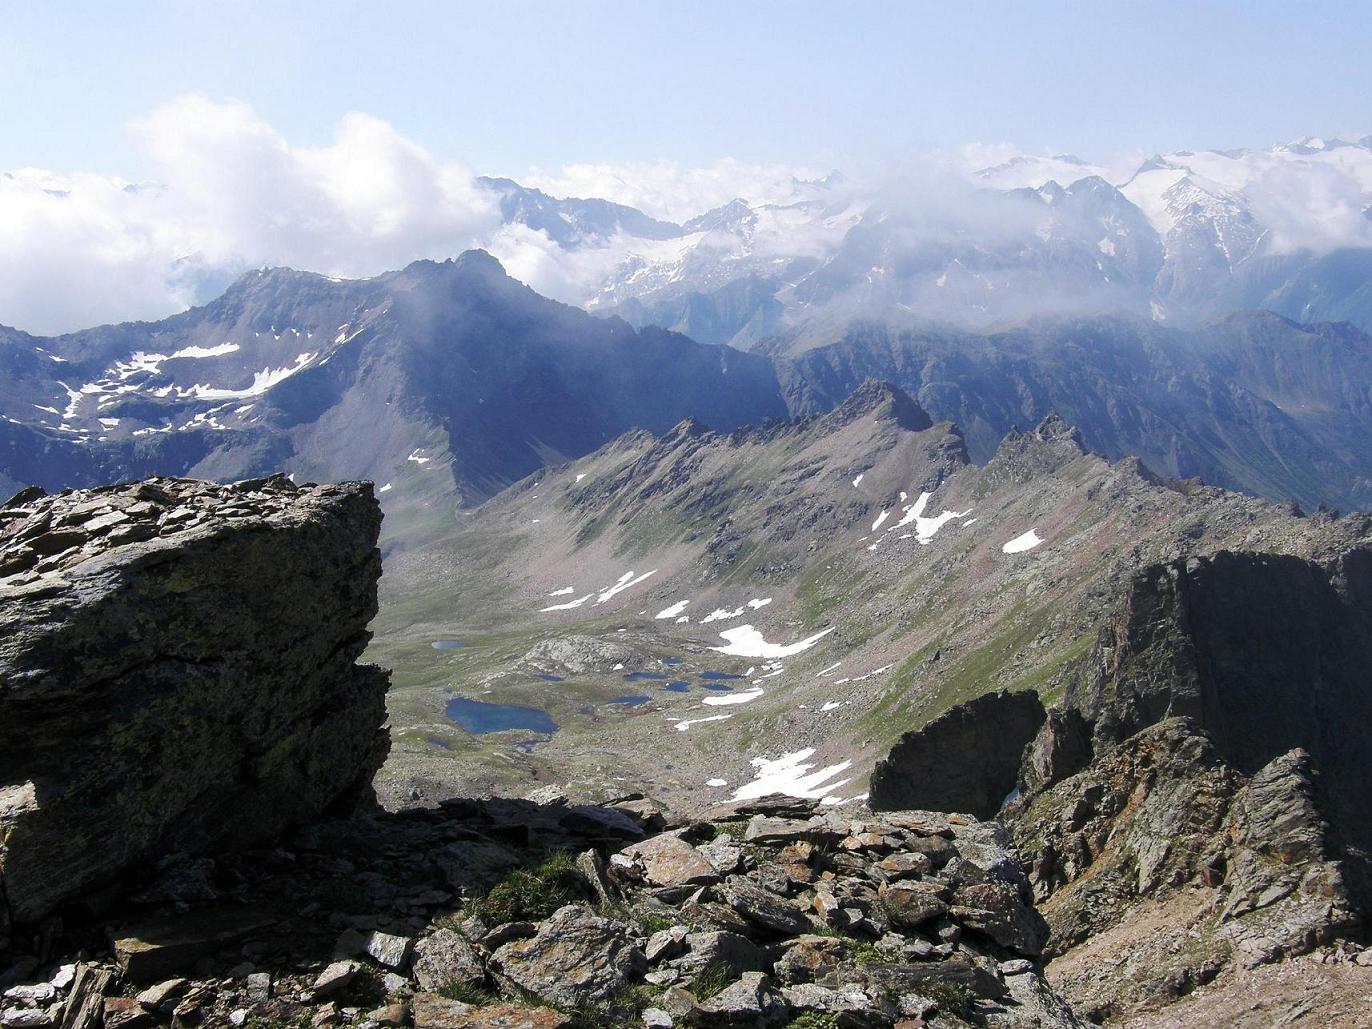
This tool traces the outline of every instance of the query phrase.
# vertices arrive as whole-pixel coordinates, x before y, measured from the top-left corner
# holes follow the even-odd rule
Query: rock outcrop
[[[1028,747],[1011,741],[1011,759],[1022,760],[1016,794],[1003,813],[1029,866],[1034,896],[1051,930],[1046,952],[1059,969],[1056,980],[1080,1013],[1100,1018],[1175,999],[1236,966],[1250,968],[1350,937],[1363,922],[1372,818],[1364,801],[1372,784],[1372,738],[1359,730],[1372,716],[1366,669],[1372,665],[1372,554],[1357,547],[1323,562],[1273,554],[1228,552],[1150,567],[1135,575],[1118,612],[1071,680],[1063,706],[1048,713]],[[938,809],[971,808],[962,782],[983,775],[989,752],[948,726],[997,726],[1003,698],[984,697],[939,719],[898,749],[916,754],[921,780],[951,787]],[[1057,960],[1099,942],[1108,951],[1087,959]],[[874,775],[873,802],[882,799]]]
[[[368,642],[381,563],[376,545],[381,516],[369,483],[298,487],[283,476],[225,486],[169,478],[50,496],[29,489],[0,510],[0,918],[32,925],[60,907],[136,872],[147,876],[167,854],[200,854],[274,838],[287,828],[362,800],[388,748],[384,703],[387,673],[355,663]]]
[[[886,758],[878,760],[870,781],[870,804],[875,811],[923,808],[970,813],[981,819],[993,818],[1016,786],[1023,749],[1036,737],[1047,716],[1039,697],[1033,692],[1002,692],[982,696],[953,709],[914,732],[903,735]],[[966,754],[971,760],[949,760],[949,754]]]
[[[1037,958],[1047,930],[1029,902],[1029,884],[1003,826],[926,812],[844,815],[811,801],[766,798],[661,832],[662,814],[639,796],[606,807],[510,800],[452,801],[432,809],[370,814],[308,826],[266,850],[235,852],[168,868],[161,896],[126,897],[80,938],[88,953],[76,963],[70,937],[0,973],[14,1025],[51,1026],[79,1006],[103,1014],[105,1026],[331,1024],[449,1029],[465,1026],[758,1026],[804,1024],[881,1028],[937,1015],[938,1025],[1069,1027],[1081,1025],[1043,978]],[[88,984],[85,1001],[74,993],[73,972]],[[177,897],[184,912],[167,915],[167,897]],[[193,866],[201,889],[185,890]]]

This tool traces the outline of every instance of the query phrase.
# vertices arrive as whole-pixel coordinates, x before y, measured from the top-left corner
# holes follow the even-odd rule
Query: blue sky
[[[908,153],[972,142],[1008,143],[1103,158],[1123,152],[1267,144],[1307,134],[1372,133],[1372,82],[1366,48],[1372,37],[1372,3],[1332,3],[685,3],[313,3],[21,3],[0,1],[0,168],[35,166],[61,171],[94,170],[136,178],[148,172],[126,126],[186,92],[242,100],[297,146],[326,145],[349,110],[375,114],[443,160],[455,159],[480,172],[510,173],[580,161],[793,161],[818,165],[899,159]]]

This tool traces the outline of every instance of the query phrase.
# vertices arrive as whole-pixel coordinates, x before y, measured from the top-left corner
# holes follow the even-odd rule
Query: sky
[[[1104,159],[1116,153],[1264,145],[1296,137],[1372,131],[1366,42],[1372,37],[1372,4],[1263,2],[816,3],[732,2],[355,2],[24,2],[0,0],[0,167],[106,172],[138,180],[154,168],[130,136],[129,125],[171,99],[189,93],[243,101],[297,146],[325,145],[348,112],[373,114],[442,160],[458,160],[480,172],[517,175],[577,162],[710,162],[721,158],[815,164],[898,159],[909,152],[981,141]]]

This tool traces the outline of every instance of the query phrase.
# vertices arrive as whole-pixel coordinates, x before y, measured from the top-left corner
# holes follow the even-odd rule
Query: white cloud
[[[691,168],[665,161],[621,165],[587,163],[567,165],[553,172],[533,168],[520,181],[555,196],[596,197],[635,207],[659,219],[681,222],[740,198],[752,203],[784,202],[795,197],[796,180],[815,179],[824,173],[796,166],[743,162],[726,157],[708,166]]]
[[[1121,182],[1138,157],[1087,166],[1002,145],[972,145],[881,169],[824,190],[805,185],[816,169],[724,159],[698,168],[667,162],[569,165],[553,171],[533,170],[519,180],[556,196],[604,197],[678,223],[740,197],[754,205],[820,200],[801,207],[773,207],[739,228],[661,242],[620,237],[566,251],[538,230],[502,223],[497,200],[458,162],[440,160],[382,120],[357,112],[344,117],[326,147],[297,147],[244,103],[185,95],[155,110],[130,127],[136,145],[151,163],[151,184],[132,184],[101,174],[60,175],[30,168],[0,174],[0,322],[44,334],[112,321],[159,318],[216,294],[233,274],[261,265],[287,265],[337,276],[369,276],[423,258],[445,259],[473,246],[488,248],[517,279],[563,302],[606,304],[666,288],[685,277],[720,283],[741,270],[770,274],[793,258],[841,255],[845,237],[870,203],[891,220],[887,265],[940,260],[939,247],[1013,248],[1020,239],[1033,242],[1051,214],[1023,197],[996,196],[974,185],[1013,185],[1095,171]],[[1172,157],[1247,198],[1274,251],[1372,244],[1372,225],[1363,214],[1372,198],[1372,151],[1345,146],[1307,155],[1283,148],[1239,154],[1200,153]],[[951,278],[946,290],[941,279],[924,294],[897,297],[931,315],[969,302]],[[994,276],[996,296],[1014,294],[1017,270],[1008,266],[965,273]],[[989,179],[974,179],[976,169],[1009,161],[1012,166]],[[880,280],[852,301],[885,295]],[[1021,291],[1041,294],[1044,285],[1031,277]]]
[[[0,320],[36,332],[63,331],[101,322],[165,316],[194,300],[195,275],[208,271],[233,271],[264,264],[282,264],[340,276],[372,275],[422,257],[445,258],[487,241],[499,227],[498,206],[461,165],[440,162],[381,120],[359,113],[345,116],[330,147],[296,148],[243,103],[188,95],[163,106],[130,127],[136,144],[154,162],[156,186],[133,186],[114,177],[93,175],[59,176],[32,170],[0,178]]]

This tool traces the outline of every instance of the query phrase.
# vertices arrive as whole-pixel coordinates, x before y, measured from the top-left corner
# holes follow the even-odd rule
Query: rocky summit
[[[0,509],[0,896],[0,947],[15,922],[20,942],[51,932],[49,918],[71,904],[100,905],[104,891],[129,878],[150,878],[167,854],[199,855],[276,836],[288,826],[358,803],[387,752],[384,702],[388,673],[356,663],[370,637],[366,627],[375,613],[380,513],[369,484],[299,487],[280,477],[225,486],[165,478],[51,496],[29,489]]]
[[[476,1027],[679,1026],[703,1027],[961,1025],[1064,1027],[1081,1024],[1043,979],[1039,961],[1048,928],[1033,908],[1028,878],[1003,827],[956,815],[912,811],[850,818],[812,803],[777,797],[717,811],[709,818],[669,827],[655,807],[636,794],[602,805],[580,804],[550,790],[539,801],[452,801],[436,808],[372,814],[310,825],[269,847],[165,862],[160,880],[92,919],[40,940],[3,978],[5,1026],[310,1025],[413,1026],[417,1029]]]

